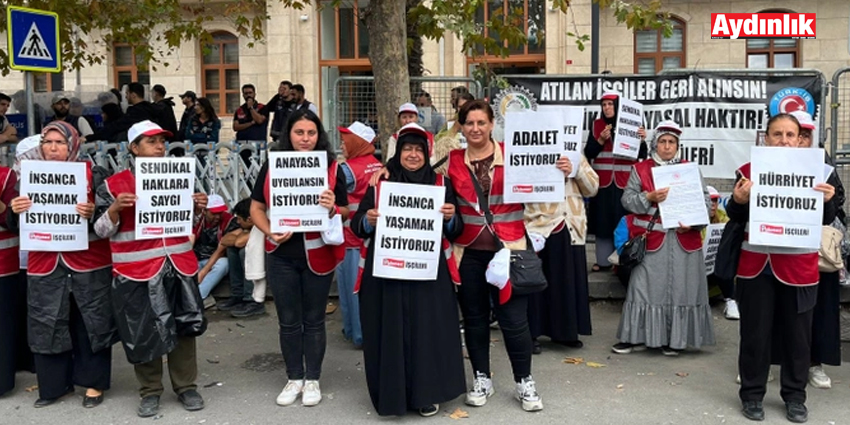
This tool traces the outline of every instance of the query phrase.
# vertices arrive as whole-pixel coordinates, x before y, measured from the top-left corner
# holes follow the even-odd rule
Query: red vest
[[[308,266],[313,273],[320,276],[331,274],[344,259],[345,253],[345,245],[334,246],[325,244],[319,232],[305,232],[303,235]],[[328,168],[328,177],[329,187],[332,191],[336,183],[338,166],[336,161],[332,161]],[[268,207],[271,198],[270,193],[270,177],[271,171],[267,172],[264,184],[264,194]],[[265,241],[265,252],[270,253],[277,249],[277,245],[272,242],[268,237]]]
[[[451,280],[456,285],[460,285],[460,278],[457,261],[454,256],[451,244],[444,236],[441,243],[442,250],[447,262],[447,265]],[[360,257],[358,265],[358,273],[354,290],[354,293],[358,293],[361,285],[363,273],[364,272],[370,239],[364,242],[360,249]],[[444,186],[444,182],[443,175],[438,174],[435,182],[435,186]],[[378,204],[380,184],[375,188],[375,204]]]
[[[647,159],[633,166],[641,180],[641,192],[650,192],[655,190],[651,169],[657,164],[651,159]],[[675,232],[680,245],[685,252],[694,252],[702,249],[701,231],[693,229],[683,233]],[[663,228],[660,217],[653,228],[653,233],[647,236],[647,251],[654,252],[661,248],[663,244],[666,232]],[[652,218],[652,214],[634,214],[634,225],[629,226],[629,238],[641,234],[646,233],[647,229],[646,227]],[[653,209],[657,208],[657,204],[653,204]]]
[[[355,186],[354,191],[348,194],[350,217],[358,210],[360,201],[363,199],[369,186],[370,176],[382,168],[382,164],[372,155],[365,155],[359,157],[347,159],[346,163],[351,170],[355,178]],[[360,248],[364,242],[354,234],[350,227],[350,219],[344,222],[345,240],[345,248]]]
[[[603,149],[596,158],[592,160],[592,167],[596,172],[599,178],[599,187],[604,188],[610,186],[613,180],[618,188],[624,189],[626,187],[630,174],[632,166],[638,163],[638,161],[613,155],[613,130],[611,131],[612,139],[604,143]],[[607,125],[604,120],[600,118],[594,121],[593,128],[593,137],[598,140],[601,133]]]
[[[748,244],[748,228],[745,232],[745,241],[742,246],[737,273],[738,278],[751,279],[757,277],[762,272],[769,262],[775,277],[780,281],[788,285],[797,286],[807,286],[814,285],[819,282],[818,255],[816,250],[809,251],[803,250],[799,253],[769,253],[769,247],[756,246]],[[744,177],[750,179],[750,162],[738,169]]]
[[[60,258],[67,267],[74,271],[82,273],[89,272],[110,266],[112,262],[109,243],[107,239],[100,238],[92,231],[89,231],[89,249],[84,251],[58,252],[29,251],[27,275],[40,276],[45,276],[50,274],[55,270]],[[95,203],[94,191],[92,185],[91,163],[86,163],[87,187],[87,202]]]
[[[14,234],[4,227],[0,226],[0,277],[4,277],[16,274],[20,272],[19,253],[19,240],[18,235]],[[8,187],[14,189],[16,181],[16,177],[11,168],[0,166],[0,194],[4,193]],[[7,209],[12,207],[8,204]],[[4,210],[4,214],[8,214]]]
[[[451,180],[458,199],[459,209],[464,225],[462,233],[454,243],[464,247],[475,241],[482,231],[489,228],[505,243],[517,242],[525,237],[524,214],[524,204],[503,204],[504,176],[504,166],[496,166],[493,172],[489,195],[489,207],[493,217],[493,227],[488,226],[484,212],[479,207],[477,195],[470,171],[465,162],[465,150],[457,149],[449,153],[448,175]],[[496,146],[503,153],[504,149],[501,143]]]
[[[119,214],[118,230],[110,239],[110,246],[112,255],[113,273],[134,281],[145,282],[156,276],[161,270],[168,258],[178,272],[186,276],[193,276],[198,270],[198,262],[192,248],[192,243],[188,237],[166,237],[159,239],[135,240],[135,207],[123,209]],[[135,177],[131,170],[125,170],[110,177],[106,180],[107,189],[114,198],[123,193],[135,194]]]

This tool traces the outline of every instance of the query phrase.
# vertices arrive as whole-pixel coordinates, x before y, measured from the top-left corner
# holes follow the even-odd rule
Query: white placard
[[[443,216],[439,210],[445,202],[445,187],[385,182],[380,185],[378,204],[379,217],[373,242],[374,249],[373,275],[377,277],[402,280],[436,280],[442,249]]]
[[[768,147],[751,147],[751,178],[753,184],[750,195],[749,243],[756,245],[816,249],[820,247],[823,212],[823,193],[814,190],[814,186],[824,181],[824,149],[811,149]]]
[[[613,154],[634,159],[638,157],[642,141],[637,132],[642,125],[643,121],[643,105],[624,97],[620,97],[617,118],[617,123],[615,127],[615,134],[612,135],[614,143]]]
[[[713,274],[715,269],[715,263],[720,241],[722,237],[726,224],[724,223],[720,223],[716,224],[709,224],[705,229],[705,236],[703,242],[703,252],[707,276]]]
[[[195,185],[195,158],[137,158],[135,163],[136,201],[136,218],[135,235],[136,239],[154,239],[166,237],[188,236],[192,235],[194,202],[192,197]]]
[[[20,250],[58,252],[78,251],[88,249],[88,222],[77,213],[76,208],[77,203],[87,203],[88,183],[85,162],[66,162],[26,160],[21,162],[21,178],[20,195],[29,197],[33,204],[31,208],[20,216]]]
[[[574,178],[577,174],[581,165],[581,160],[583,153],[583,138],[584,108],[579,106],[557,106],[548,105],[544,106],[538,106],[537,111],[556,111],[564,115],[564,121],[562,139],[565,151],[564,155],[568,157],[572,164],[572,173],[567,177]]]
[[[565,117],[562,113],[555,111],[519,111],[506,114],[505,130],[504,185],[504,203],[546,202],[563,202],[565,195],[564,173],[555,167],[556,162],[565,152],[563,138]]]
[[[269,152],[269,163],[270,199],[267,199],[271,229],[273,233],[323,231],[329,227],[329,210],[319,204],[320,195],[336,182],[328,182],[328,168],[327,153],[321,150],[313,152]]]
[[[706,206],[705,196],[701,182],[699,169],[696,163],[686,163],[682,164],[652,167],[651,171],[656,190],[666,188],[670,188],[664,202],[659,203],[660,215],[664,229],[678,228],[682,224],[688,226],[706,225],[710,222]]]

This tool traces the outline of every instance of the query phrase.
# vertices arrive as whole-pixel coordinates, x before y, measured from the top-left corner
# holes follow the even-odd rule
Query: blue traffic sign
[[[11,69],[27,71],[48,72],[61,72],[61,62],[59,36],[59,19],[56,13],[33,9],[10,6],[7,9],[7,28],[10,64]]]

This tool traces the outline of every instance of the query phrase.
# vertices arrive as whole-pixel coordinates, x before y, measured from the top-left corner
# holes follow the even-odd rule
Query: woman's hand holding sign
[[[373,227],[377,226],[377,222],[379,215],[378,210],[373,208],[373,209],[368,210],[366,214],[366,219],[369,225]]]
[[[564,173],[565,176],[569,176],[572,172],[573,168],[572,167],[572,163],[568,157],[562,156],[557,160],[556,165],[557,168]]]
[[[192,197],[195,204],[195,214],[199,214],[203,213],[204,209],[206,209],[208,201],[208,196],[203,193],[193,193]]]
[[[733,190],[733,198],[736,203],[741,205],[749,203],[750,191],[753,185],[753,182],[745,177],[741,176],[739,180],[736,184]]]
[[[78,214],[82,217],[87,220],[91,219],[94,213],[95,209],[95,203],[78,203],[76,206],[76,210]]]
[[[440,211],[443,215],[444,221],[449,222],[454,215],[455,213],[455,207],[454,205],[450,203],[445,203],[440,209]]]
[[[329,190],[324,190],[320,196],[319,201],[319,205],[325,208],[329,209],[331,218],[335,212],[335,195],[333,191]]]
[[[11,202],[12,211],[16,214],[20,214],[29,210],[32,206],[32,201],[26,196],[19,196],[14,198]]]
[[[829,202],[835,194],[835,188],[831,185],[827,183],[820,183],[814,186],[814,190],[818,191],[823,193],[823,198],[824,202]]]
[[[646,199],[654,203],[661,203],[665,201],[667,197],[669,192],[669,188],[661,188],[663,189],[658,189],[654,191],[646,193]]]

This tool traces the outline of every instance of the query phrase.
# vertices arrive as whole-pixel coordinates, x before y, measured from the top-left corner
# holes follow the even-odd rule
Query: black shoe
[[[195,390],[188,390],[178,396],[179,401],[182,403],[184,408],[188,411],[196,411],[201,410],[205,407],[204,405],[204,401],[200,394]]]
[[[145,418],[154,416],[159,413],[160,401],[160,396],[156,395],[144,397],[141,401],[137,413],[139,417]]]
[[[52,399],[46,399],[38,398],[34,403],[34,408],[40,408],[48,406],[54,404],[67,395],[73,394],[75,390],[71,386],[65,394],[56,398]]]
[[[436,415],[439,411],[439,404],[434,404],[429,406],[425,407],[419,409],[419,414],[424,417],[430,417]]]
[[[743,415],[748,419],[755,421],[760,421],[764,420],[764,416],[763,403],[760,401],[744,401],[742,411]]]
[[[552,341],[554,342],[561,345],[572,348],[583,348],[583,342],[579,340],[576,340],[572,341]]]
[[[99,405],[103,402],[104,398],[104,394],[102,393],[98,396],[92,397],[84,394],[84,398],[82,404],[83,408],[93,408]]]
[[[534,338],[533,343],[532,350],[532,354],[537,355],[541,354],[542,352],[542,346],[540,342]]]
[[[808,414],[806,406],[802,403],[798,402],[786,402],[786,418],[790,421],[796,423],[802,423],[806,422],[808,418]]]
[[[217,304],[217,309],[220,311],[229,311],[236,310],[242,307],[244,303],[242,300],[235,297],[230,297],[226,302]]]
[[[239,308],[235,309],[231,312],[231,316],[235,318],[243,318],[261,315],[265,314],[266,312],[264,304],[251,301],[244,304]]]

